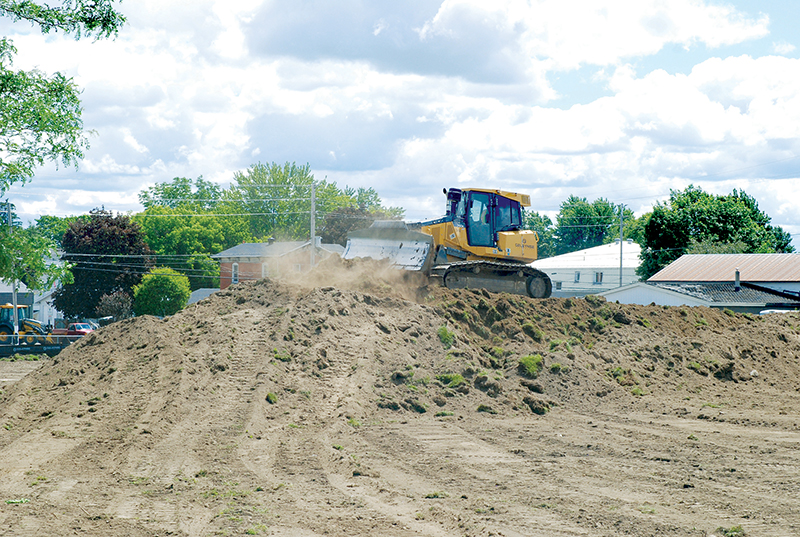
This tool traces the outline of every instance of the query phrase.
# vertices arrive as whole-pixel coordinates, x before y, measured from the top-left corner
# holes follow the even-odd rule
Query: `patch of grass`
[[[701,374],[706,375],[707,375],[707,372],[704,367],[700,363],[693,361],[688,363],[686,367],[689,369]]]
[[[697,441],[698,441],[698,437],[692,433],[687,438],[688,440]]]
[[[731,317],[735,317],[736,313],[731,310],[727,308],[724,308],[723,311],[724,314],[729,316]]]
[[[347,422],[351,427],[356,428],[360,427],[361,425],[360,421],[352,417],[350,417]]]
[[[285,351],[280,351],[276,348],[274,349],[273,350],[273,357],[278,360],[282,362],[290,362],[291,360],[291,356],[288,351],[284,350]]]
[[[436,379],[440,382],[445,386],[451,388],[456,388],[466,382],[464,378],[461,374],[453,373],[446,373],[444,374],[437,375]]]
[[[449,497],[449,494],[445,492],[441,491],[435,491],[430,493],[425,496],[426,499],[436,499],[445,498]]]
[[[437,331],[438,336],[445,349],[449,349],[454,344],[455,340],[455,334],[449,330],[446,325],[441,325]]]
[[[647,505],[643,505],[638,508],[638,510],[644,514],[655,514],[656,512],[655,508],[651,506]]]
[[[497,414],[497,411],[492,408],[493,407],[486,405],[482,404],[477,407],[477,411],[479,412],[483,412],[491,414]]]
[[[266,396],[266,401],[271,404],[276,404],[278,400],[278,398],[276,394],[272,392],[269,392]]]
[[[541,342],[543,338],[543,333],[535,324],[530,321],[527,321],[522,324],[522,329],[524,333],[537,342]]]
[[[705,319],[701,317],[699,318],[697,318],[696,321],[695,326],[697,327],[708,326],[708,321]]]
[[[343,446],[336,444],[332,445],[332,446],[334,450],[335,449],[339,451],[343,450]]]
[[[554,374],[566,373],[569,369],[568,367],[556,362],[556,363],[551,364],[549,368],[550,372]]]
[[[640,396],[644,395],[644,393],[642,389],[638,386],[636,386],[631,390],[631,394],[636,396]]]
[[[740,524],[727,529],[723,527],[719,527],[715,530],[715,534],[718,534],[722,537],[745,537],[746,533]]]
[[[445,417],[452,416],[455,414],[451,411],[441,411],[437,413],[436,412],[435,417]]]
[[[549,350],[552,351],[559,347],[562,343],[565,343],[561,340],[556,339],[549,342]]]
[[[533,379],[537,378],[539,373],[544,368],[543,357],[539,354],[535,354],[533,355],[526,355],[519,360],[519,368],[524,374]]]
[[[652,327],[652,323],[648,319],[644,318],[637,319],[637,323],[646,328],[650,328]]]
[[[615,380],[619,385],[624,386],[631,386],[635,384],[634,376],[633,372],[627,369],[618,366],[608,371],[607,374]]]

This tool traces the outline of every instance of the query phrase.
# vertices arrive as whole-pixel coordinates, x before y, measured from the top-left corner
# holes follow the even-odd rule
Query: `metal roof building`
[[[648,283],[713,282],[735,282],[737,269],[740,281],[754,284],[781,292],[800,293],[800,254],[696,254],[694,255],[684,255],[648,279]]]
[[[645,283],[641,282],[601,293],[609,300],[623,303],[642,304],[704,306],[753,313],[771,309],[800,309],[800,254],[698,254],[683,256],[654,275]]]

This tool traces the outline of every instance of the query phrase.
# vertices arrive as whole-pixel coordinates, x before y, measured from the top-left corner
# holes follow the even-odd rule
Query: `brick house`
[[[298,273],[308,272],[311,267],[311,258],[312,250],[310,241],[301,241],[279,242],[272,240],[264,243],[247,243],[241,244],[211,256],[220,263],[220,289],[224,289],[231,285],[243,281],[277,277],[291,272]],[[343,247],[337,244],[322,244],[318,237],[314,249],[314,260],[315,264],[334,254],[340,255],[345,251]]]

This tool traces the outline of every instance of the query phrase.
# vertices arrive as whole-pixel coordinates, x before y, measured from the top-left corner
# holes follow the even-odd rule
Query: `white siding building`
[[[535,261],[530,265],[548,274],[553,284],[552,297],[584,296],[590,294],[596,294],[635,282],[640,278],[634,273],[640,262],[639,255],[642,248],[631,240],[623,241],[621,246],[618,239],[612,243]]]

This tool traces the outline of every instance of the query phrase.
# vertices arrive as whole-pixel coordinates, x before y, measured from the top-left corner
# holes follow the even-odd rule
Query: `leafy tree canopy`
[[[528,230],[532,230],[536,232],[539,238],[538,247],[538,256],[540,259],[554,256],[555,248],[553,239],[554,227],[552,220],[547,215],[541,215],[537,212],[533,211],[525,211],[525,217],[524,228]]]
[[[691,249],[696,252],[785,253],[793,252],[790,235],[779,227],[773,227],[769,216],[759,209],[756,200],[742,191],[734,190],[730,195],[715,195],[707,193],[698,187],[690,186],[682,191],[672,190],[668,201],[657,204],[644,227],[643,251],[641,255],[642,263],[637,272],[645,280]]]
[[[12,42],[5,38],[0,38],[0,192],[16,182],[26,183],[33,175],[35,168],[49,161],[67,166],[76,166],[89,144],[83,130],[82,111],[79,95],[80,91],[71,79],[60,73],[49,76],[37,70],[25,71],[12,69],[13,58],[17,51]],[[7,16],[16,21],[23,20],[39,26],[43,33],[60,30],[72,34],[77,38],[88,36],[99,38],[114,36],[125,21],[124,17],[113,8],[114,0],[64,0],[61,6],[55,7],[29,0],[0,0],[0,15]]]
[[[155,205],[147,208],[144,212],[134,216],[134,220],[141,225],[145,241],[155,254],[159,264],[168,266],[188,276],[190,280],[192,289],[207,287],[218,287],[219,267],[209,256],[250,240],[248,221],[240,216],[228,216],[210,215],[202,211],[194,211],[184,206],[176,208]]]
[[[93,317],[101,297],[119,290],[132,295],[133,285],[138,284],[150,264],[151,251],[144,241],[144,236],[139,225],[126,216],[115,216],[103,209],[94,209],[88,221],[77,220],[71,223],[62,240],[62,246],[65,252],[61,259],[73,265],[72,271],[74,283],[62,285],[55,293],[54,306],[70,318]]]
[[[222,188],[215,183],[205,180],[200,176],[194,182],[191,178],[177,177],[170,182],[159,183],[144,190],[139,193],[139,200],[146,209],[157,206],[172,208],[182,207],[188,210],[201,211],[213,211],[222,199]]]
[[[273,163],[268,165],[260,163],[253,165],[245,172],[236,172],[231,188],[223,193],[224,202],[220,205],[229,213],[248,215],[251,237],[259,241],[273,237],[280,240],[302,240],[310,237],[311,185],[315,183],[315,228],[321,231],[326,224],[323,217],[346,207],[363,207],[364,214],[381,213],[400,218],[404,210],[395,208],[389,209],[382,207],[380,198],[374,189],[354,189],[347,187],[343,190],[325,180],[315,180],[308,164],[301,166],[287,162],[283,166]]]
[[[55,260],[57,244],[50,237],[31,227],[23,229],[11,206],[11,219],[12,225],[8,227],[8,206],[4,204],[0,208],[2,212],[0,216],[0,279],[9,283],[15,280],[22,282],[29,288],[33,290],[38,290],[49,287],[58,280],[70,281],[71,275],[64,265]]]
[[[44,215],[37,219],[32,227],[40,234],[50,239],[60,247],[62,238],[72,222],[79,220],[86,222],[90,219],[89,215],[72,216],[64,217],[60,217],[48,215]]]
[[[560,211],[556,219],[556,227],[553,237],[556,255],[598,246],[610,242],[619,235],[619,210],[606,199],[600,198],[590,203],[584,198],[580,198],[572,195],[561,204]],[[633,212],[626,208],[622,211],[624,220],[634,220]]]
[[[53,8],[49,4],[27,0],[0,0],[0,15],[9,16],[15,21],[23,20],[39,26],[43,34],[57,29],[72,34],[77,38],[84,37],[108,38],[117,35],[118,30],[126,21],[125,17],[117,11],[114,6],[115,0],[62,0],[61,5]]]
[[[134,312],[138,315],[148,315],[165,316],[172,315],[181,310],[186,305],[191,293],[188,277],[169,268],[163,267],[152,269],[142,278],[142,282],[134,287]]]

